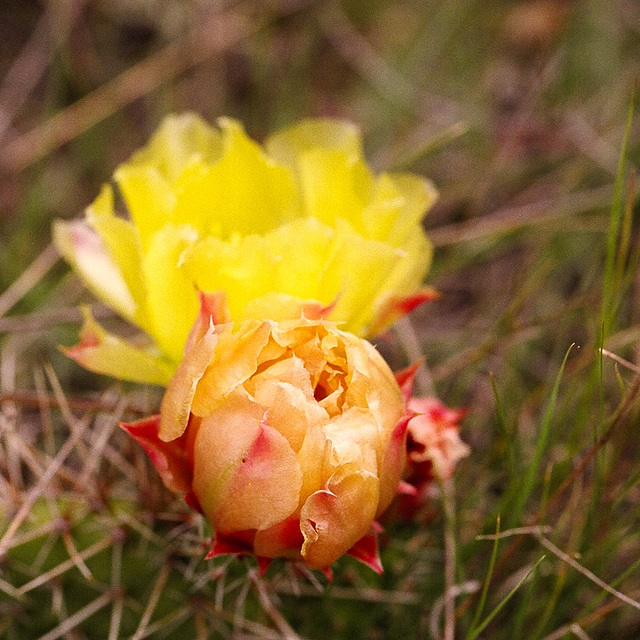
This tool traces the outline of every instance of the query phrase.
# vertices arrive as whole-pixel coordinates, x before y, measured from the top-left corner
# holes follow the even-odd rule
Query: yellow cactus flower
[[[84,333],[92,336],[70,351],[93,370],[140,382],[157,382],[161,372],[173,371],[181,359],[187,338],[198,311],[198,292],[225,292],[231,321],[296,318],[311,312],[340,324],[340,328],[365,338],[387,327],[398,316],[431,296],[421,285],[431,260],[431,248],[420,221],[437,196],[431,183],[416,175],[383,173],[376,176],[363,160],[359,131],[347,122],[325,119],[304,121],[269,138],[263,148],[249,138],[238,122],[222,117],[214,129],[193,113],[168,117],[146,146],[115,171],[114,181],[126,207],[127,218],[116,213],[114,187],[107,184],[87,210],[84,221],[58,222],[54,228],[55,244],[97,296],[148,334],[154,344],[139,357],[157,360],[152,377],[144,366],[138,375],[120,364],[122,349],[111,350],[107,332],[97,331],[94,319]]]
[[[312,568],[325,569],[346,553],[353,556],[380,572],[374,522],[387,508],[398,489],[405,464],[407,423],[413,414],[407,412],[405,395],[384,360],[369,342],[342,331],[326,320],[246,320],[234,326],[216,323],[220,297],[212,302],[202,295],[202,310],[188,339],[185,356],[167,389],[160,415],[122,426],[145,448],[168,489],[185,496],[188,503],[201,511],[214,526],[215,538],[208,557],[226,553],[255,554],[264,565],[277,556],[302,561]]]

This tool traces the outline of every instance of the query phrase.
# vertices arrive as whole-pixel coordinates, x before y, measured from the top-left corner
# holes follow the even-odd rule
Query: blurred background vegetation
[[[0,4],[0,365],[0,541],[0,637],[15,638],[353,638],[444,638],[534,639],[640,637],[640,455],[637,370],[640,315],[636,266],[639,247],[634,169],[639,159],[638,119],[631,123],[625,165],[620,169],[627,116],[640,66],[640,4],[634,0],[333,0],[118,0],[6,0]],[[377,343],[395,369],[422,353],[429,371],[422,383],[448,404],[470,409],[461,432],[474,451],[460,466],[454,484],[437,493],[415,523],[388,522],[383,552],[386,573],[379,578],[349,560],[339,563],[332,587],[323,578],[278,565],[259,582],[252,562],[202,561],[208,535],[201,522],[164,491],[139,451],[117,432],[115,420],[157,408],[158,391],[122,386],[79,369],[56,351],[56,344],[73,344],[81,318],[76,305],[91,298],[49,245],[52,220],[79,216],[117,166],[148,139],[166,113],[193,109],[211,121],[224,114],[242,120],[251,136],[258,139],[300,118],[321,115],[350,119],[362,128],[367,156],[376,169],[406,169],[431,177],[442,195],[425,221],[436,250],[429,282],[443,294]],[[497,515],[512,535],[496,544],[476,536],[495,532]],[[623,362],[599,355],[601,345]],[[493,611],[495,615],[483,631],[478,627]],[[106,308],[97,315],[115,323]],[[508,602],[504,598],[528,575]],[[574,345],[558,378],[569,345]]]

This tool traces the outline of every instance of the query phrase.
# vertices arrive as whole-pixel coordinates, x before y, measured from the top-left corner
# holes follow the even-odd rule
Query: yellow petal
[[[318,148],[339,151],[349,158],[355,159],[362,156],[362,143],[359,129],[352,122],[320,118],[318,119],[308,119],[287,128],[271,136],[265,144],[268,154],[274,159],[295,169],[297,165],[299,157],[309,150]]]
[[[374,335],[381,332],[406,311],[401,307],[394,312],[393,303],[406,298],[410,298],[415,295],[417,301],[421,295],[425,301],[438,296],[432,290],[430,296],[427,289],[421,290],[421,284],[430,266],[433,252],[431,243],[426,236],[419,234],[411,234],[401,249],[398,258],[390,268],[386,278],[380,285],[372,303],[358,319],[361,334]]]
[[[300,157],[298,163],[304,209],[306,214],[334,227],[338,219],[348,220],[358,232],[364,233],[365,225],[363,218],[363,208],[371,196],[373,184],[372,177],[365,163],[360,159],[355,160],[341,151],[314,149],[306,152]]]
[[[146,253],[155,233],[171,221],[173,210],[176,204],[176,197],[168,182],[155,167],[142,165],[124,164],[117,169],[114,176],[123,195],[132,220],[137,230],[143,253]]]
[[[336,301],[329,318],[341,323],[341,328],[359,335],[369,321],[373,310],[371,304],[376,298],[382,285],[388,277],[401,255],[398,250],[385,243],[369,240],[356,233],[343,221],[338,221],[337,230],[331,257],[325,268],[320,287],[322,291]]]
[[[303,299],[317,299],[326,304],[333,302],[336,291],[330,291],[322,286],[322,280],[326,269],[334,250],[334,240],[336,233],[334,229],[314,218],[302,218],[282,226],[268,234],[264,240],[269,253],[273,256],[272,274],[273,278],[273,289]]]
[[[273,278],[275,258],[267,249],[263,236],[251,235],[244,238],[236,236],[227,241],[212,237],[208,237],[196,243],[184,257],[184,270],[199,289],[205,291],[226,291],[229,310],[234,319],[240,318],[245,307],[253,300],[273,290]]]
[[[74,347],[62,349],[64,353],[71,357],[85,368],[95,372],[128,381],[166,386],[171,378],[172,367],[160,357],[137,348],[116,336],[105,331],[93,318],[88,308],[83,309],[85,320],[80,333],[81,342]]]
[[[222,150],[222,141],[219,132],[208,124],[199,116],[193,113],[173,114],[166,117],[147,145],[135,154],[127,164],[151,165],[157,168],[163,177],[171,183],[175,182],[186,167],[195,162],[212,163],[220,157]]]
[[[149,319],[152,330],[152,334],[161,350],[177,363],[182,359],[185,343],[198,312],[198,300],[195,283],[183,268],[184,253],[196,240],[195,230],[185,226],[167,225],[153,236],[143,259],[143,271],[146,285]]]
[[[145,314],[146,308],[146,293],[141,270],[141,255],[140,246],[135,227],[131,222],[115,216],[113,208],[113,193],[110,185],[104,185],[100,194],[92,204],[86,209],[86,219],[88,224],[98,232],[106,246],[109,254],[117,266],[136,305],[135,315],[131,319],[144,329],[149,329]]]
[[[400,174],[381,174],[379,181],[390,180],[402,197],[403,204],[387,237],[387,241],[395,246],[402,246],[410,235],[420,232],[424,236],[421,225],[421,221],[427,212],[433,205],[437,199],[438,195],[437,191],[431,182],[419,176],[412,174],[404,173]]]
[[[219,120],[223,141],[223,153],[220,159],[198,175],[190,175],[179,183],[180,197],[176,214],[177,221],[188,218],[192,209],[200,216],[208,216],[211,222],[210,233],[226,238],[234,233],[244,234],[263,233],[295,216],[297,197],[295,182],[291,171],[269,159],[258,145],[248,137],[239,122],[224,118]]]
[[[98,233],[83,222],[78,221],[70,223],[59,221],[53,224],[53,237],[55,245],[68,262],[72,265],[83,279],[89,288],[98,298],[103,300],[117,312],[125,318],[132,320],[136,317],[137,304],[118,266],[109,253],[108,248]]]

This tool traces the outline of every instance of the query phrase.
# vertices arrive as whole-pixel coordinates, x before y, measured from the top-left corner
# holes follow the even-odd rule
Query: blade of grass
[[[489,373],[489,377],[493,395],[494,396],[497,425],[504,440],[507,461],[507,465],[510,478],[514,478],[516,471],[515,454],[513,446],[514,439],[509,432],[504,414],[503,405],[498,392],[493,373]]]
[[[492,611],[479,626],[471,629],[465,640],[475,640],[490,623],[500,611],[533,573],[546,556],[544,554],[526,574],[512,589]]]
[[[534,489],[536,478],[544,453],[548,446],[551,424],[554,413],[560,385],[566,364],[570,353],[574,345],[573,344],[567,349],[559,371],[556,377],[552,391],[542,423],[534,457],[525,474],[521,484],[518,486],[510,518],[512,525],[520,521],[526,504]]]
[[[498,550],[500,529],[500,516],[498,516],[496,520],[496,526],[495,537],[491,555],[489,565],[478,604],[470,628],[464,640],[471,640],[471,630],[476,628],[480,620],[486,601],[496,559]]]
[[[637,86],[634,84],[627,114],[627,119],[619,158],[612,203],[607,238],[607,249],[604,274],[601,313],[601,321],[604,340],[611,329],[615,314],[616,300],[618,296],[619,281],[616,266],[619,259],[619,237],[619,231],[623,216],[623,195],[624,182],[627,165],[627,157]]]

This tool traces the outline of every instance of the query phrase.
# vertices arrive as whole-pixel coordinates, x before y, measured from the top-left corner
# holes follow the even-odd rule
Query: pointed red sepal
[[[403,495],[412,497],[416,497],[418,494],[418,489],[413,485],[406,481],[402,481],[398,484],[397,493],[399,495]]]
[[[200,307],[198,315],[194,324],[188,336],[185,348],[185,353],[189,351],[196,343],[202,339],[212,326],[223,324],[230,322],[230,317],[227,302],[226,291],[208,292],[204,292],[197,289],[197,293]]]
[[[337,298],[330,303],[326,305],[324,305],[318,302],[304,302],[301,306],[301,314],[303,318],[314,320],[319,320],[327,318],[336,306]]]
[[[383,329],[390,326],[401,317],[409,313],[425,302],[434,300],[439,298],[440,294],[434,289],[430,287],[424,287],[410,296],[394,296],[387,299],[381,306],[380,311],[375,322],[369,329],[369,334],[377,334]]]
[[[142,419],[132,423],[119,423],[119,426],[138,442],[146,452],[161,478],[167,488],[179,494],[186,494],[191,491],[192,471],[184,446],[185,438],[179,438],[170,442],[165,442],[159,439],[158,434],[160,419],[160,415],[155,415],[148,418]]]
[[[183,497],[188,506],[195,510],[201,514],[204,515],[200,502],[193,490],[191,490]]]
[[[252,555],[252,542],[249,538],[253,536],[255,532],[239,532],[232,535],[218,533],[214,535],[212,545],[209,551],[205,557],[206,560],[222,555]],[[248,536],[243,534],[249,534]]]
[[[401,298],[397,298],[392,301],[392,307],[399,315],[403,315],[409,313],[425,302],[432,301],[440,298],[440,293],[431,287],[424,287],[414,294],[412,295]]]
[[[259,572],[261,579],[265,575],[273,559],[263,556],[255,556],[258,564]]]
[[[380,559],[376,532],[371,532],[359,540],[347,553],[367,566],[379,575],[383,573],[383,568]]]
[[[220,291],[208,292],[198,291],[198,295],[200,304],[200,315],[207,320],[210,318],[214,325],[229,323],[231,320],[227,302],[227,296],[225,290]]]
[[[327,579],[330,584],[333,582],[333,571],[331,567],[327,566],[320,569],[321,572],[325,575]]]
[[[419,360],[408,367],[399,371],[394,373],[396,380],[402,391],[404,397],[405,403],[408,403],[412,394],[415,377],[418,369],[422,365],[422,360]]]

